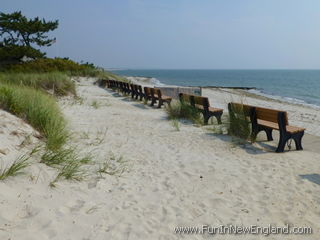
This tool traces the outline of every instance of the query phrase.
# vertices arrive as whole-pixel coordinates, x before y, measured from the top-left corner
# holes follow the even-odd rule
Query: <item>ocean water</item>
[[[213,86],[236,87],[253,87],[257,90],[249,90],[255,93],[278,99],[282,99],[286,101],[320,107],[320,70],[116,70],[115,73],[125,76],[131,76],[152,77],[156,85],[157,84],[162,84],[186,86]]]

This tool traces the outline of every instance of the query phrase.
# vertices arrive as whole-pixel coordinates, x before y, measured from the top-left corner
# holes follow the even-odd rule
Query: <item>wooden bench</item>
[[[162,108],[160,107],[165,103],[170,104],[172,100],[172,98],[168,96],[163,95],[160,89],[154,88],[150,88],[151,100],[151,102],[150,106],[154,106],[154,105],[158,100],[158,108]]]
[[[242,107],[243,111],[245,115],[250,117],[252,128],[252,137],[255,138],[260,131],[265,131],[267,136],[268,141],[273,141],[272,132],[274,130],[278,130],[280,134],[279,142],[277,147],[276,152],[283,152],[286,144],[288,140],[293,139],[296,146],[296,150],[303,150],[302,145],[302,138],[304,134],[305,128],[302,128],[289,125],[287,112],[273,109],[258,107],[249,105],[245,105],[237,103],[229,103],[228,106],[229,112]]]
[[[140,101],[142,101],[144,97],[144,93],[142,89],[142,86],[141,85],[137,85],[137,91],[139,98]]]
[[[219,124],[221,124],[221,117],[223,113],[223,109],[216,108],[210,107],[209,101],[207,97],[204,97],[186,94],[184,93],[180,93],[179,96],[180,101],[183,102],[190,104],[190,105],[198,110],[203,114],[204,120],[204,124],[208,124],[208,119],[209,121],[210,117],[215,116]]]
[[[146,102],[147,102],[147,101],[152,99],[151,94],[151,90],[149,89],[152,89],[148,87],[144,87],[144,98]]]

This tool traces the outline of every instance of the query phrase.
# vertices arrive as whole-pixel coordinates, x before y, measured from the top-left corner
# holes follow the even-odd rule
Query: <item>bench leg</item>
[[[156,107],[161,108],[162,104],[163,106],[163,102],[160,98],[158,101],[158,106]]]
[[[267,128],[263,130],[266,132],[268,142],[269,141],[273,141],[272,133],[272,129]]]
[[[284,152],[285,145],[287,141],[286,141],[284,137],[280,137],[277,149],[276,150],[277,153]]]
[[[152,97],[150,106],[154,106],[154,105],[156,102],[157,101],[153,98]]]
[[[222,112],[220,115],[220,113],[216,115],[215,116],[217,120],[218,124],[222,124],[221,118],[222,114]]]
[[[208,121],[210,117],[210,115],[203,114],[204,120],[204,124],[207,125],[208,125]]]
[[[303,150],[302,143],[302,138],[304,134],[304,131],[294,135],[293,136],[292,138],[294,139],[296,147],[296,150]]]
[[[288,134],[281,134],[280,132],[280,137],[277,149],[276,150],[277,153],[284,152],[284,149],[287,142],[292,136]]]

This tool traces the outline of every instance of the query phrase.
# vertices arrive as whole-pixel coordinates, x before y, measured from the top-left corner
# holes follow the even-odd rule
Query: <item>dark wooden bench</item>
[[[160,89],[154,88],[150,88],[151,100],[151,102],[150,106],[154,106],[154,105],[158,100],[158,108],[162,108],[160,107],[165,103],[170,104],[172,100],[172,98],[168,96],[163,95]]]
[[[221,117],[223,113],[223,109],[216,108],[210,107],[209,101],[207,97],[204,97],[198,96],[182,93],[180,93],[179,96],[180,101],[186,103],[190,104],[193,107],[200,111],[203,115],[204,120],[204,124],[208,124],[208,119],[209,121],[210,117],[215,116],[219,124],[221,124]]]
[[[146,102],[152,99],[151,93],[151,89],[150,91],[151,88],[148,87],[144,87],[144,98]]]
[[[259,107],[255,106],[247,105],[236,103],[229,103],[228,106],[229,111],[235,111],[235,109],[240,109],[242,108],[245,115],[250,117],[251,122],[252,126],[252,137],[255,138],[260,131],[265,131],[267,136],[268,141],[273,141],[272,132],[274,130],[278,130],[280,134],[279,142],[277,147],[276,152],[283,152],[286,144],[290,139],[294,140],[296,146],[296,150],[303,150],[302,145],[302,138],[304,134],[305,128],[302,128],[289,125],[287,112],[273,109]]]
[[[139,98],[140,101],[142,101],[144,97],[144,93],[142,89],[142,86],[141,85],[137,85],[137,91]]]

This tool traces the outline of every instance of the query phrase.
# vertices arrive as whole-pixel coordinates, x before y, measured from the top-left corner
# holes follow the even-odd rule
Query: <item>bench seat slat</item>
[[[172,98],[171,97],[162,95],[162,99],[165,100],[172,100]]]
[[[262,126],[268,127],[275,130],[279,130],[279,125],[276,123],[264,120],[258,119],[257,121],[259,125],[264,125]],[[305,130],[305,128],[303,128],[292,126],[287,125],[286,128],[287,132],[294,133],[301,132]]]
[[[216,108],[212,107],[208,107],[208,110],[211,112],[223,112],[223,109]],[[204,106],[196,104],[196,106],[195,104],[196,108],[201,109],[199,110],[204,110]]]
[[[209,111],[212,112],[223,112],[223,109],[216,108],[210,107],[209,106]]]

